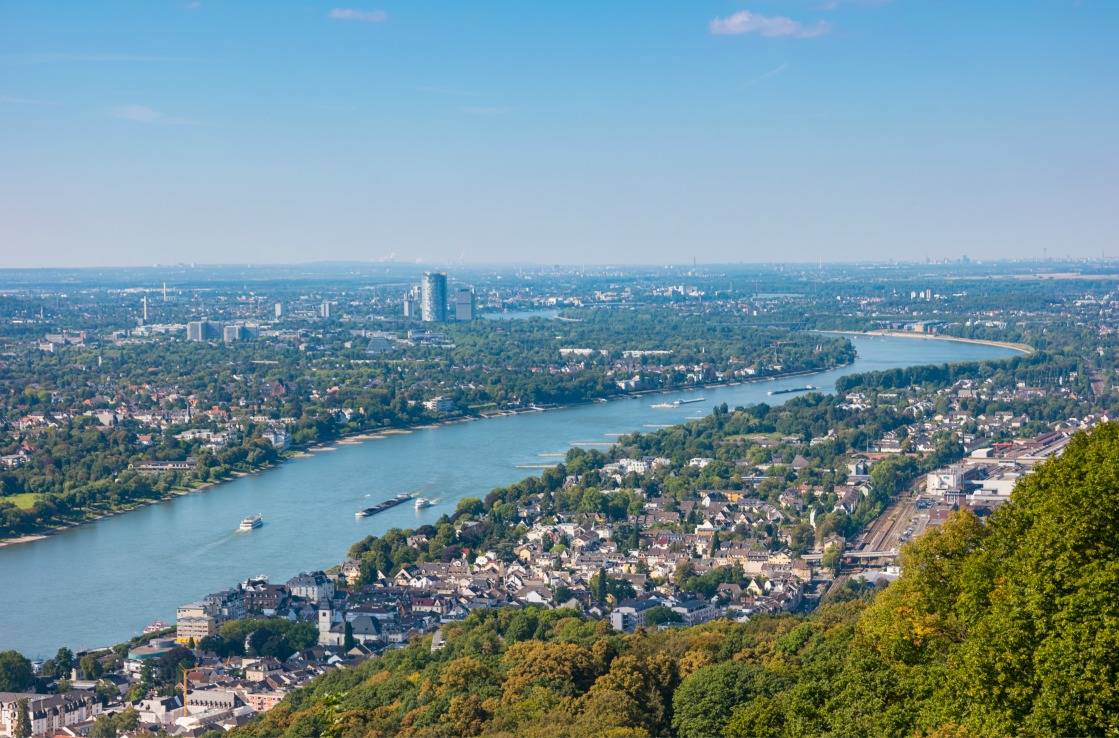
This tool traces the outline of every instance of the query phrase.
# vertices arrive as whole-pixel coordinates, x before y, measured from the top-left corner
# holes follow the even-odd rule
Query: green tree
[[[32,725],[29,707],[27,699],[20,699],[17,703],[16,711],[17,713],[17,718],[13,734],[14,738],[29,738],[32,734]]]
[[[100,660],[94,654],[87,654],[82,656],[79,663],[79,667],[85,679],[94,680],[99,679],[103,672],[103,668]]]
[[[664,605],[657,605],[646,611],[645,618],[646,625],[655,626],[672,623],[680,623],[684,620],[679,613]]]
[[[683,680],[673,697],[673,726],[681,738],[704,738],[721,735],[736,705],[751,699],[757,693],[755,682],[761,670],[758,666],[732,661],[702,667]]]
[[[30,661],[14,650],[0,652],[0,691],[16,692],[25,691],[34,684],[34,676]]]
[[[838,572],[841,563],[843,552],[841,547],[834,545],[829,545],[825,550],[821,558],[821,565],[834,573]]]
[[[139,725],[139,716],[137,711],[130,707],[118,713],[101,715],[95,721],[90,732],[90,738],[116,738],[123,733],[135,730]]]

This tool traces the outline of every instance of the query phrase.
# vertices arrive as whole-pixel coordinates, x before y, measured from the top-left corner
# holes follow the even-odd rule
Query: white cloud
[[[723,18],[717,17],[710,22],[709,29],[713,35],[732,35],[755,34],[771,38],[795,38],[804,39],[822,36],[831,31],[831,25],[824,20],[808,25],[783,16],[764,16],[744,10]]]
[[[380,23],[385,22],[388,18],[388,14],[382,10],[364,10],[344,8],[332,8],[328,14],[329,18],[335,20],[363,22],[368,23]]]
[[[197,125],[197,121],[167,115],[144,105],[133,104],[113,108],[111,112],[113,116],[119,119],[140,123],[149,124],[182,125]]]

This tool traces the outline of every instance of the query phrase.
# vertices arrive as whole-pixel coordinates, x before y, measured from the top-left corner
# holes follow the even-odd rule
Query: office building
[[[224,326],[223,333],[223,342],[228,343],[243,340],[247,337],[245,326],[238,324],[234,324]]]
[[[421,302],[420,289],[414,285],[404,297],[403,304],[403,318],[413,320],[421,318]]]
[[[471,321],[475,319],[476,307],[475,294],[473,288],[460,287],[455,291],[453,304],[454,314],[455,321]]]
[[[445,322],[447,317],[447,277],[445,273],[428,272],[423,274],[421,285],[421,304],[422,318],[424,322]]]
[[[222,337],[222,327],[220,323],[213,322],[206,320],[192,321],[187,323],[187,339],[191,341],[198,341],[215,340]]]

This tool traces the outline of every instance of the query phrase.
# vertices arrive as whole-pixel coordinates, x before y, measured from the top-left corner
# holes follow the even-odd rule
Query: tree
[[[28,703],[28,699],[20,699],[17,704],[17,719],[13,734],[14,738],[29,738],[32,734],[32,725]]]
[[[156,671],[155,666],[151,660],[145,660],[141,666],[140,677],[138,685],[145,690],[149,689],[155,685],[156,681]]]
[[[68,678],[74,666],[75,658],[73,653],[68,647],[60,647],[53,660],[55,665],[56,675]]]
[[[79,663],[79,667],[83,675],[87,679],[94,680],[99,679],[103,672],[103,668],[99,659],[94,654],[87,654],[82,656]]]
[[[645,620],[647,625],[654,626],[671,623],[679,623],[683,621],[683,617],[679,613],[664,605],[658,605],[646,611]]]
[[[734,661],[730,661],[702,667],[687,677],[673,695],[674,714],[672,722],[680,738],[702,738],[721,735],[735,707],[753,697],[756,692],[755,681],[762,667]]]
[[[107,704],[111,701],[120,697],[120,691],[116,685],[111,682],[104,680],[99,680],[96,684],[94,690],[103,705]]]
[[[456,508],[456,517],[462,516],[467,517],[471,517],[479,515],[484,512],[484,506],[482,500],[472,497],[465,497],[460,500]]]
[[[16,692],[27,691],[34,683],[34,676],[30,662],[17,651],[9,650],[0,653],[0,691]]]
[[[70,648],[62,647],[57,652],[55,657],[46,661],[43,665],[41,670],[42,676],[64,678],[69,677],[74,664],[74,656]]]
[[[599,604],[603,604],[606,602],[607,592],[607,576],[604,568],[600,568],[598,575],[596,586],[596,599]]]
[[[134,730],[139,726],[138,712],[133,708],[129,707],[119,713],[102,715],[97,718],[90,732],[90,738],[116,738],[122,733]]]
[[[835,573],[838,571],[842,558],[843,552],[841,546],[829,545],[821,556],[821,565]]]
[[[353,648],[356,644],[353,634],[353,630],[351,622],[347,620],[344,626],[344,637],[343,648],[348,651]]]

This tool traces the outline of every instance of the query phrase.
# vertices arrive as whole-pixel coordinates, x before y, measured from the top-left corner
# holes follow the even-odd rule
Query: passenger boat
[[[421,497],[417,497],[415,501],[415,509],[419,510],[430,507],[434,505],[433,501],[427,498]]]
[[[238,530],[242,532],[249,531],[259,528],[263,525],[262,516],[258,514],[244,518],[240,523]]]

